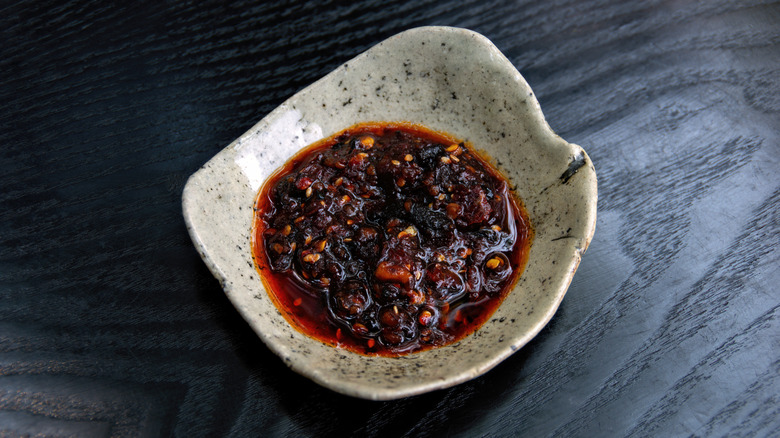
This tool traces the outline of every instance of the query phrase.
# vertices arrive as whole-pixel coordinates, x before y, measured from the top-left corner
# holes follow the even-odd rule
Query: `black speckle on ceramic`
[[[560,304],[595,229],[597,189],[595,170],[586,153],[578,146],[566,142],[551,131],[532,92],[520,74],[489,40],[469,30],[444,27],[424,27],[403,32],[378,44],[287,100],[191,176],[183,192],[183,212],[191,238],[208,267],[221,283],[229,299],[265,343],[293,370],[336,392],[369,399],[393,399],[448,387],[481,375],[527,343],[548,322]],[[507,176],[528,210],[535,234],[527,265],[521,278],[489,321],[472,335],[453,345],[397,358],[363,356],[315,341],[291,327],[268,297],[255,270],[249,244],[254,201],[261,183],[301,147],[357,123],[367,121],[409,121],[451,134],[469,142],[489,156]]]

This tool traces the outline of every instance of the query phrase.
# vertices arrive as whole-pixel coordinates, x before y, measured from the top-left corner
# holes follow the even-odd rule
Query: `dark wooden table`
[[[718,0],[631,1],[617,0],[487,1],[229,2],[207,0],[194,2],[4,2],[0,7],[0,436],[655,436],[771,436],[780,432],[780,7],[778,2]],[[483,377],[450,389],[392,402],[369,402],[338,395],[291,372],[262,344],[232,307],[194,249],[183,224],[180,203],[183,184],[191,173],[289,96],[363,50],[402,30],[431,23],[476,29],[496,43],[532,85],[554,131],[588,150],[599,176],[599,213],[596,235],[556,317],[531,343]]]

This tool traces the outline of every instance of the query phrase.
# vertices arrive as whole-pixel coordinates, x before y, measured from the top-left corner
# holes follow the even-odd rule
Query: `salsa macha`
[[[256,201],[253,226],[253,257],[269,295],[289,322],[311,337],[361,354],[394,356],[450,344],[473,332],[488,319],[512,287],[524,267],[530,243],[531,231],[527,216],[500,173],[465,144],[449,136],[409,123],[369,123],[357,125],[312,145],[295,155],[262,186]]]

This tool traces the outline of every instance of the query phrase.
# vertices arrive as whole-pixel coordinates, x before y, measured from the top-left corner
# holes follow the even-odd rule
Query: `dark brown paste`
[[[502,176],[467,146],[446,135],[406,123],[373,123],[357,125],[315,144],[298,153],[266,182],[258,194],[253,229],[253,256],[269,294],[289,322],[311,337],[363,354],[393,356],[453,343],[475,330],[489,318],[511,288],[525,265],[530,241],[530,227],[526,216]]]

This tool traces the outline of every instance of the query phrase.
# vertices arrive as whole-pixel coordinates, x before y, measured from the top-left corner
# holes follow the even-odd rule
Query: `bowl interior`
[[[403,32],[373,47],[287,100],[190,177],[183,194],[183,209],[189,232],[201,256],[226,291],[227,296],[269,348],[282,358],[292,369],[337,392],[370,399],[392,399],[454,385],[484,373],[530,340],[549,321],[562,299],[594,231],[596,208],[596,175],[586,152],[555,135],[546,123],[532,91],[514,67],[487,38],[462,28],[426,27]],[[507,177],[528,211],[535,235],[525,272],[490,320],[474,334],[453,345],[396,358],[362,356],[323,344],[294,330],[271,302],[254,268],[249,242],[255,196],[264,180],[302,147],[356,123],[368,121],[409,121],[467,140],[491,159]]]

